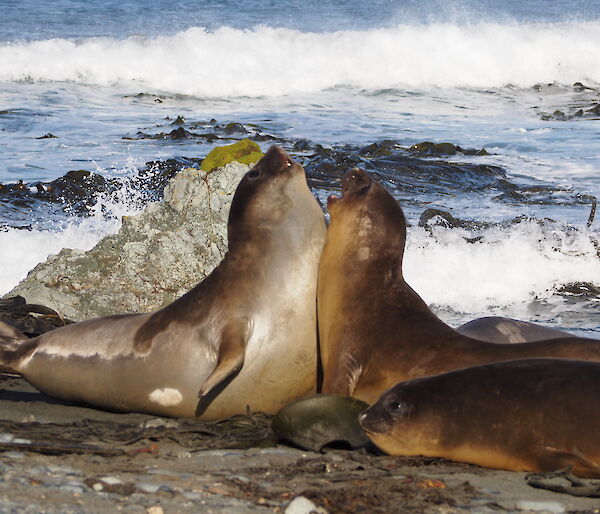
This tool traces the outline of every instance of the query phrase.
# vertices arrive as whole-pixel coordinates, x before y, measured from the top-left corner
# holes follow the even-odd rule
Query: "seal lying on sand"
[[[353,169],[346,174],[342,183],[343,198],[329,197],[328,204],[331,220],[319,268],[318,305],[320,349],[324,375],[322,389],[324,393],[353,396],[371,404],[385,391],[400,381],[490,362],[532,357],[557,357],[600,361],[600,342],[593,340],[573,337],[519,344],[496,344],[483,342],[464,336],[438,319],[419,296],[403,279],[402,262],[406,236],[406,223],[402,210],[394,198],[379,184],[373,181],[364,171]]]
[[[474,319],[460,326],[456,330],[462,334],[480,340],[495,343],[518,343],[562,338],[569,337],[574,337],[570,333],[546,327],[535,323],[522,321],[510,318],[491,316]]]
[[[526,471],[554,471],[571,465],[576,476],[600,477],[600,403],[600,363],[555,359],[525,359],[478,366],[403,382],[383,394],[378,402],[360,415],[359,422],[371,440],[384,451],[393,455],[420,455],[446,458],[498,469]]]
[[[323,213],[309,190],[303,168],[278,147],[273,147],[242,179],[234,195],[228,222],[228,251],[221,263],[205,280],[175,302],[153,313],[123,315],[92,319],[64,327],[18,344],[6,344],[0,354],[0,362],[5,370],[19,373],[42,392],[60,398],[115,410],[147,412],[160,415],[189,417],[199,415],[206,419],[221,418],[250,409],[273,413],[294,399],[314,392],[316,381],[316,286],[318,265],[326,230]]]

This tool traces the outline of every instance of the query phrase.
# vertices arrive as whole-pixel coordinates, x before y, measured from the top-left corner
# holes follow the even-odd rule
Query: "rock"
[[[180,126],[185,124],[185,119],[183,116],[179,115],[171,124],[171,125],[175,125]]]
[[[475,155],[484,156],[489,154],[484,148],[480,149],[465,149],[451,143],[446,142],[442,143],[423,142],[412,145],[409,149],[413,152],[426,155],[455,155],[459,153],[466,155]]]
[[[258,144],[248,139],[244,139],[233,144],[213,148],[205,158],[201,165],[201,169],[208,172],[225,165],[233,161],[237,161],[246,164],[252,164],[259,160],[263,155]]]
[[[334,443],[342,443],[353,449],[362,447],[368,444],[369,440],[358,423],[359,414],[368,408],[368,404],[355,398],[324,394],[319,394],[299,399],[282,408],[273,418],[272,427],[279,439],[306,450],[319,451],[325,446]]]
[[[242,124],[234,122],[230,122],[225,125],[224,129],[223,129],[225,134],[243,133],[247,133],[249,132]]]
[[[144,312],[154,310],[175,300],[208,275],[221,260],[227,248],[227,216],[235,188],[249,166],[233,161],[220,169],[209,173],[193,168],[182,169],[169,183],[165,189],[163,203],[150,203],[139,215],[123,218],[122,226],[118,233],[104,238],[89,252],[65,249],[34,268],[7,296],[21,295],[30,303],[51,306],[63,316],[77,321],[92,317],[131,312]]]
[[[327,514],[327,510],[314,504],[311,500],[303,496],[298,496],[291,501],[288,505],[285,510],[285,514]]]

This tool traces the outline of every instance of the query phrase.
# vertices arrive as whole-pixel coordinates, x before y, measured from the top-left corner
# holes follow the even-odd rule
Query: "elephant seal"
[[[319,269],[318,304],[320,355],[323,368],[323,393],[356,397],[372,405],[384,391],[401,381],[491,362],[536,357],[553,357],[600,361],[600,341],[574,337],[517,344],[498,344],[482,342],[463,335],[441,321],[403,278],[402,261],[406,236],[406,222],[401,208],[394,198],[365,172],[355,168],[345,175],[342,182],[342,198],[331,196],[328,200],[330,223]]]
[[[456,329],[461,334],[483,341],[494,343],[517,343],[573,337],[570,333],[559,330],[546,327],[535,323],[522,321],[505,317],[490,316],[475,319],[464,324]]]
[[[380,449],[392,455],[441,457],[492,468],[521,471],[553,471],[572,465],[575,475],[600,478],[600,441],[597,436],[600,429],[600,363],[561,359],[542,358],[493,363],[411,380],[398,384],[383,394],[378,402],[361,414],[359,421],[368,436]]]
[[[222,261],[208,277],[179,299],[156,312],[103,317],[85,321],[57,329],[0,352],[0,362],[5,370],[17,372],[42,392],[62,399],[120,411],[136,411],[160,415],[217,419],[254,409],[273,414],[293,400],[316,391],[316,288],[318,265],[326,231],[323,213],[308,187],[303,167],[292,161],[282,149],[273,146],[241,180],[234,195],[228,219],[228,250]]]

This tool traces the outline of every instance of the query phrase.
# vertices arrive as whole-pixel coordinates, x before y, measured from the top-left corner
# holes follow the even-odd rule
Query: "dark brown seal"
[[[382,393],[400,381],[490,362],[532,357],[558,357],[600,361],[600,342],[575,337],[518,344],[496,344],[479,341],[463,335],[441,321],[403,278],[402,261],[406,236],[406,224],[403,212],[396,200],[379,184],[371,179],[364,171],[353,169],[346,174],[342,183],[342,198],[330,197],[328,204],[331,219],[319,269],[318,304],[320,351],[323,368],[323,392],[356,397],[368,403],[374,403]]]
[[[555,359],[525,359],[478,366],[403,382],[384,393],[378,401],[360,416],[359,422],[371,440],[384,451],[393,455],[420,455],[446,458],[498,469],[526,471],[552,471],[572,466],[575,475],[600,478],[600,403],[600,363]]]
[[[243,177],[234,195],[228,222],[228,252],[220,264],[205,280],[175,302],[154,313],[104,317],[73,324],[26,341],[17,348],[11,343],[0,352],[0,362],[4,368],[17,372],[43,392],[64,399],[116,410],[148,412],[163,415],[188,417],[200,414],[208,420],[253,410],[274,413],[292,400],[314,392],[316,381],[316,287],[318,264],[326,229],[322,211],[309,190],[303,168],[278,147],[272,147],[260,161]]]

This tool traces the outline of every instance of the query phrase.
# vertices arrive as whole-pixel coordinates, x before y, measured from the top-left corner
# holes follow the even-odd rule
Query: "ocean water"
[[[157,135],[168,133],[178,115],[184,118],[189,131],[209,128],[211,120],[257,126],[289,149],[301,138],[343,152],[391,139],[402,152],[419,142],[452,143],[466,149],[486,149],[488,155],[420,156],[425,160],[498,168],[519,190],[498,195],[498,184],[440,188],[436,177],[406,185],[392,171],[386,184],[404,205],[410,225],[404,273],[413,287],[449,322],[457,324],[481,315],[502,314],[546,323],[600,339],[599,305],[595,287],[600,287],[599,220],[586,227],[592,197],[600,197],[600,35],[600,5],[599,1],[383,0],[372,2],[322,0],[318,2],[264,1],[119,0],[77,1],[0,0],[0,183],[51,181],[72,170],[88,170],[108,178],[133,178],[148,161],[203,157],[215,143],[204,138],[174,139]],[[125,181],[119,191],[92,199],[90,212],[49,216],[49,212],[0,200],[0,295],[9,291],[36,264],[64,247],[90,248],[103,236],[118,230],[121,216],[141,210],[146,197]],[[444,209],[457,218],[490,223],[484,229],[435,227],[430,231],[416,225],[425,208]],[[337,183],[333,180],[314,191],[322,200]],[[293,154],[308,165],[311,151]],[[524,222],[501,224],[522,216]]]

